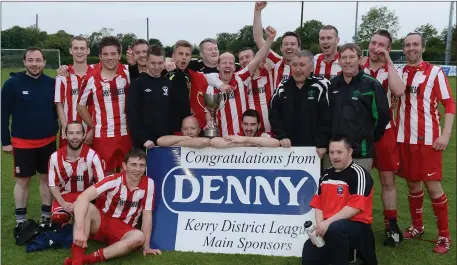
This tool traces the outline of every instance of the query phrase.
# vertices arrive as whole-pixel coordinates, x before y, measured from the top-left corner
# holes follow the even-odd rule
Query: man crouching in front
[[[161,254],[161,250],[149,248],[149,244],[152,228],[152,212],[155,192],[153,180],[144,175],[146,167],[146,155],[142,150],[134,149],[127,153],[122,166],[125,171],[108,176],[101,181],[90,187],[81,194],[75,202],[74,211],[75,221],[73,234],[72,257],[65,259],[64,265],[74,265],[91,264],[103,261],[127,254],[139,247],[143,246],[143,255],[152,254]],[[87,239],[92,239],[103,243],[107,243],[108,247],[100,249],[86,256]],[[142,231],[135,228],[141,213],[142,215]],[[95,206],[89,202],[99,197]]]
[[[329,150],[330,159],[333,166],[325,170],[319,181],[318,193],[312,199],[310,206],[315,209],[316,231],[317,236],[323,237],[325,244],[319,248],[315,246],[309,238],[305,243],[302,254],[302,265],[330,264],[337,265],[348,265],[350,249],[356,249],[361,255],[367,265],[377,265],[373,233],[371,228],[372,218],[372,202],[373,180],[368,171],[359,165],[352,161],[352,146],[346,137],[335,137],[330,141]]]

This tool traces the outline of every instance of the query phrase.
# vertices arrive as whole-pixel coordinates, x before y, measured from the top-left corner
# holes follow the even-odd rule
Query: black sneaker
[[[21,221],[23,222],[18,222],[15,227],[14,230],[14,239],[18,239],[17,238],[19,235],[24,226],[25,221]]]
[[[52,229],[52,223],[51,218],[47,217],[41,216],[40,223],[39,221],[38,227],[39,231],[48,231]]]
[[[30,219],[25,222],[24,223],[22,228],[20,231],[17,235],[16,240],[16,244],[21,246],[32,240],[36,237],[38,231],[38,225],[35,220],[31,219]]]
[[[384,241],[384,245],[386,246],[395,247],[399,245],[403,240],[403,235],[399,228],[398,224],[397,224],[396,220],[389,220],[389,228],[385,230],[386,235],[386,239]]]

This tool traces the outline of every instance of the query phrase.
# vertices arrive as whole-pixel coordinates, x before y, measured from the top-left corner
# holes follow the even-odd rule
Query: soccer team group
[[[449,141],[455,112],[455,104],[447,78],[440,68],[422,60],[426,42],[418,32],[410,33],[402,42],[407,65],[397,70],[389,56],[392,39],[388,31],[380,29],[370,38],[368,58],[362,57],[361,49],[355,44],[345,44],[338,50],[338,30],[329,24],[319,31],[319,45],[322,53],[316,55],[300,49],[300,38],[295,32],[286,32],[281,39],[281,57],[270,49],[276,35],[275,28],[265,27],[265,38],[260,15],[267,2],[256,2],[254,13],[254,37],[258,51],[246,47],[238,53],[239,65],[231,53],[220,54],[215,39],[205,39],[199,44],[201,59],[191,59],[192,45],[183,39],[175,43],[172,58],[166,58],[163,48],[140,39],[133,42],[127,52],[127,65],[121,64],[121,44],[116,37],[104,37],[100,43],[100,63],[88,66],[87,57],[90,52],[87,39],[76,35],[71,41],[70,50],[74,64],[58,68],[56,79],[44,75],[45,58],[40,48],[30,47],[24,54],[25,72],[13,73],[2,87],[2,144],[4,152],[13,154],[16,184],[14,190],[16,225],[13,236],[20,237],[26,218],[30,179],[38,172],[40,176],[41,216],[39,227],[44,230],[71,222],[74,226],[72,254],[63,264],[92,264],[126,254],[142,246],[144,254],[161,254],[160,250],[150,248],[155,189],[153,180],[145,176],[146,150],[160,146],[212,147],[255,146],[272,147],[313,146],[322,161],[322,174],[318,191],[310,204],[316,211],[316,233],[327,241],[323,248],[316,248],[311,241],[304,245],[302,264],[319,264],[326,259],[331,264],[347,264],[349,248],[364,248],[353,239],[372,223],[372,166],[379,171],[384,209],[385,245],[396,246],[406,239],[420,237],[425,232],[422,220],[423,184],[428,190],[437,222],[438,238],[434,252],[443,254],[449,252],[448,202],[440,183],[442,177],[442,153]],[[409,192],[408,198],[412,225],[402,232],[397,223],[395,174],[407,180]],[[224,99],[217,114],[217,124],[222,137],[203,137],[210,120],[201,96],[207,93],[221,93]],[[88,238],[107,243],[107,247],[90,254],[85,254]],[[441,129],[438,102],[445,106],[444,125]],[[55,141],[60,127],[59,149]]]

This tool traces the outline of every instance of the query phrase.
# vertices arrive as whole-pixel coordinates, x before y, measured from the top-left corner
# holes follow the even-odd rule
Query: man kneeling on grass
[[[146,167],[146,155],[142,150],[134,149],[127,153],[122,166],[125,171],[107,177],[84,191],[75,202],[74,210],[75,220],[73,236],[72,257],[65,259],[64,265],[92,264],[125,255],[139,247],[143,246],[143,255],[150,254],[161,254],[160,249],[151,249],[149,245],[152,228],[152,211],[155,193],[153,180],[144,175]],[[89,255],[85,255],[88,238],[110,245],[108,247],[100,249]],[[142,215],[142,231],[135,228],[141,213]],[[98,198],[96,206],[89,202]]]

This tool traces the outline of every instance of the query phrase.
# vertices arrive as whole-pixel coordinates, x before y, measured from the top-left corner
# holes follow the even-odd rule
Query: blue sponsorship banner
[[[172,250],[197,252],[254,254],[280,256],[301,256],[303,244],[307,239],[303,224],[308,220],[314,221],[314,210],[308,205],[317,190],[320,173],[320,160],[316,153],[316,149],[312,147],[274,148],[241,148],[218,149],[212,148],[196,149],[181,147],[158,147],[148,150],[147,175],[154,179],[156,190],[153,217],[153,229],[151,239],[151,247],[163,250]]]

